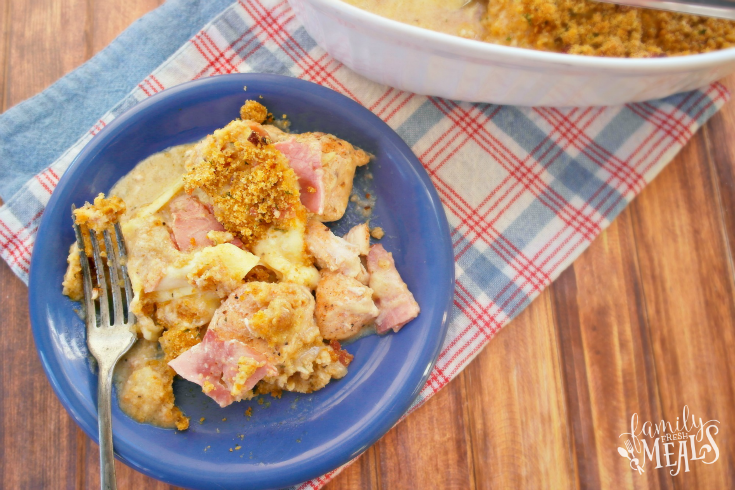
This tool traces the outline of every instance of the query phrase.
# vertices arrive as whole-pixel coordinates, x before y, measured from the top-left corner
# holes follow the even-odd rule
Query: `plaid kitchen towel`
[[[86,143],[117,115],[149,96],[179,83],[212,75],[237,72],[277,73],[314,81],[353,98],[381,117],[408,143],[426,168],[444,203],[450,225],[455,256],[457,284],[449,332],[434,370],[411,410],[415,409],[455,377],[494,335],[551,283],[664,167],[699,127],[730,98],[725,87],[717,83],[705,88],[655,101],[608,108],[526,108],[464,103],[403,92],[371,82],[334,60],[309,37],[285,0],[244,0],[230,5],[135,85],[133,89],[53,160],[42,160],[44,169],[31,177],[0,209],[0,254],[19,277],[26,282],[34,238],[44,207],[61,175]],[[11,114],[0,116],[0,125],[5,131],[39,131],[44,116],[32,100],[15,107],[13,117],[25,110],[30,115],[20,128],[7,120]],[[102,85],[120,75],[121,68],[102,61],[97,65],[109,68],[82,79],[84,72],[72,74],[87,87]],[[82,95],[76,93],[59,95],[57,113],[66,114]],[[339,472],[339,468],[298,488],[319,488]],[[8,172],[11,165],[22,169],[20,160],[1,158],[0,171]],[[114,49],[116,41],[101,56]],[[30,150],[23,148],[25,161]]]

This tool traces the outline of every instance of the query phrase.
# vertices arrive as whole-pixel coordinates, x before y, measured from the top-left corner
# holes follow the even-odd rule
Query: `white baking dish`
[[[665,58],[635,59],[591,57],[552,53],[498,45],[469,40],[393,21],[354,7],[339,0],[289,0],[298,18],[317,43],[345,65],[372,80],[407,91],[459,100],[530,106],[577,106],[612,105],[658,98],[701,87],[735,71],[735,48],[703,54]]]

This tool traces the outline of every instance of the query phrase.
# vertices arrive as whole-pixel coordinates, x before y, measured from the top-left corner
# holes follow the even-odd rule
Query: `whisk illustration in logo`
[[[700,461],[705,464],[714,464],[719,458],[719,450],[714,438],[718,433],[720,421],[716,420],[703,421],[701,417],[697,419],[689,410],[689,406],[684,406],[681,419],[677,416],[675,424],[662,419],[658,424],[647,421],[640,426],[637,412],[632,415],[630,432],[620,434],[619,438],[625,437],[624,444],[625,448],[619,446],[617,450],[621,457],[628,459],[630,468],[640,474],[644,473],[644,468],[647,460],[655,464],[654,469],[673,467],[669,472],[674,477],[682,471],[690,472],[690,462]]]

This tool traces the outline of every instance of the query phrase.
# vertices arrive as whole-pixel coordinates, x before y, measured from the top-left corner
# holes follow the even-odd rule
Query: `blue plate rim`
[[[62,176],[47,204],[45,209],[53,209],[77,168],[111,138],[124,129],[125,122],[166,98],[198,87],[238,77],[244,86],[254,79],[275,84],[296,85],[302,90],[316,93],[322,97],[339,99],[340,103],[350,105],[357,111],[372,119],[372,123],[382,127],[384,139],[400,152],[428,193],[429,201],[442,236],[441,247],[444,257],[439,261],[441,277],[435,284],[446,289],[440,328],[441,335],[429,357],[429,369],[425,369],[418,381],[407,396],[398,397],[385,406],[383,412],[371,429],[364,432],[352,446],[359,452],[349,451],[331,456],[321,463],[299,471],[286,481],[278,482],[276,486],[294,485],[320,476],[350,461],[372,445],[397,423],[414,402],[425,385],[435,365],[446,337],[455,287],[454,255],[447,218],[439,196],[428,174],[413,152],[394,130],[372,112],[355,101],[335,91],[312,82],[281,75],[247,73],[220,75],[182,83],[146,98],[118,116],[98,133],[78,154]],[[37,352],[47,378],[65,410],[82,430],[96,443],[98,439],[96,419],[93,426],[74,408],[70,396],[62,386],[60,378],[55,374],[54,363],[40,346],[44,344],[44,333],[41,329],[48,326],[42,317],[41,308],[33,308],[41,303],[34,286],[39,275],[35,253],[31,259],[29,275],[29,304],[31,327]],[[183,481],[157,474],[116,452],[116,457],[127,465],[148,476],[171,484],[186,485]],[[35,247],[45,243],[45,230],[51,226],[46,218],[48,214],[44,213],[36,237]]]

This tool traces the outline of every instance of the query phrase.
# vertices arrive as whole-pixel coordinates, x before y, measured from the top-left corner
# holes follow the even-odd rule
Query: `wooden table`
[[[735,237],[735,106],[731,102],[698,133],[671,164],[640,195],[567,271],[489,344],[475,361],[442,391],[380,440],[328,487],[332,488],[428,489],[433,488],[735,488],[735,288],[733,264]],[[9,489],[94,488],[98,486],[98,449],[67,416],[46,380],[36,353],[29,324],[26,288],[2,262],[0,266],[0,487]],[[0,89],[3,111],[36,93],[95,54],[138,17],[162,3],[158,0],[0,0]],[[720,420],[719,460],[711,466],[692,461],[689,472],[674,476],[647,463],[644,475],[635,474],[616,452],[635,412],[642,421],[675,421],[686,404],[696,417]],[[169,487],[117,463],[120,489],[148,489]],[[729,78],[729,86],[735,89],[735,77]]]

